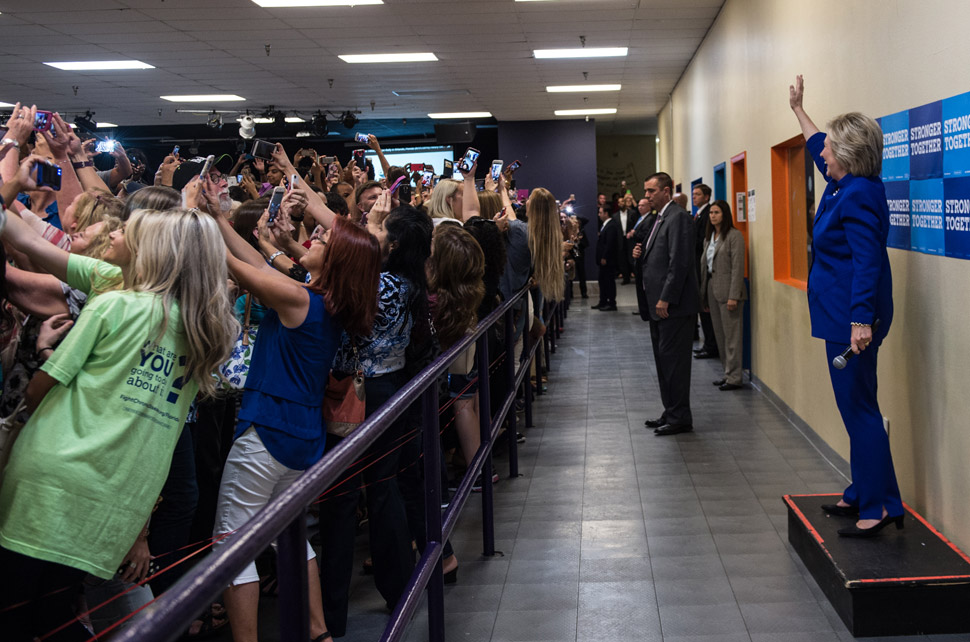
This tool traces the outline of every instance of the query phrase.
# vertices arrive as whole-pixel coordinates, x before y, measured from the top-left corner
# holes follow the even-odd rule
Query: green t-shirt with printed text
[[[177,304],[171,306],[167,328],[159,338],[163,302],[157,294],[110,290],[89,299],[76,324],[42,369],[58,382],[44,398],[15,443],[0,492],[0,546],[36,558],[81,569],[103,578],[112,577],[149,517],[168,473],[173,450],[198,385],[182,380],[187,345]],[[85,279],[92,294],[92,267],[105,273],[118,268],[89,259],[79,262],[69,261],[69,283],[76,288]]]

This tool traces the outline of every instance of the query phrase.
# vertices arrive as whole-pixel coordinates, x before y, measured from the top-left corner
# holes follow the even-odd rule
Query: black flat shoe
[[[849,517],[858,516],[859,512],[859,508],[856,506],[841,506],[837,504],[827,504],[820,507],[826,513],[830,515],[842,517]]]
[[[679,434],[689,432],[693,430],[692,424],[668,424],[658,428],[654,432],[655,436],[663,436]]]
[[[591,304],[590,309],[599,310],[602,306],[602,304],[598,304],[596,305],[592,305]]]
[[[718,387],[726,383],[726,379],[721,378],[723,379],[719,379],[712,382],[713,385]]]
[[[738,390],[744,387],[741,385],[726,382],[718,386],[718,389],[722,391],[729,391]]]
[[[897,530],[904,529],[904,514],[895,516],[888,516],[884,518],[874,526],[866,529],[863,529],[854,524],[838,531],[838,536],[857,538],[870,538],[876,536],[880,531],[891,523],[895,523]]]
[[[713,353],[703,349],[700,351],[694,353],[694,359],[704,359],[717,358],[719,357],[718,353]]]
[[[447,585],[457,583],[457,578],[458,566],[450,571],[443,574],[443,583]]]
[[[661,418],[651,420],[651,419],[645,420],[644,425],[648,428],[659,428],[663,426],[667,423],[664,417],[659,417]]]

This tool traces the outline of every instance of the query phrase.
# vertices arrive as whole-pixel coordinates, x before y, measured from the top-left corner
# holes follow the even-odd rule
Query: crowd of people
[[[552,192],[538,186],[520,203],[508,172],[476,186],[477,162],[456,178],[425,184],[420,173],[388,165],[376,137],[367,137],[386,178],[375,181],[371,164],[345,163],[302,148],[291,159],[282,144],[274,144],[270,158],[184,158],[174,149],[151,176],[144,152],[115,145],[113,168],[98,172],[93,147],[54,113],[49,130],[35,131],[36,107],[14,106],[0,147],[2,226],[2,417],[24,424],[2,471],[0,506],[0,629],[9,640],[84,640],[110,628],[169,588],[200,556],[190,552],[225,546],[239,528],[349,434],[322,419],[327,388],[361,376],[369,416],[443,350],[459,341],[496,307],[531,283],[531,293],[513,307],[518,351],[526,332],[541,333],[544,311],[568,294],[584,239],[576,219],[563,214]],[[390,608],[401,598],[424,540],[421,443],[413,437],[420,418],[413,410],[402,415],[341,478],[311,511],[321,552],[307,542],[311,638],[317,642],[346,634],[354,545],[362,508],[366,511],[374,584]],[[220,601],[205,608],[185,634],[196,639],[229,625],[237,642],[257,640],[258,600],[276,593],[272,570],[253,563],[233,580]],[[455,443],[455,465],[470,462],[479,448],[479,420],[478,371],[473,347],[453,363],[441,395],[453,414],[442,443]],[[244,381],[226,371],[233,354],[250,351]],[[456,581],[459,561],[447,545],[442,563],[446,581]],[[501,367],[490,379],[494,400],[504,394]],[[61,183],[56,190],[43,177],[58,169]]]

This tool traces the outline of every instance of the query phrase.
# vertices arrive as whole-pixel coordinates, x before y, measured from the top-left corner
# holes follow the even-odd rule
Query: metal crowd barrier
[[[425,497],[427,544],[405,591],[395,608],[380,641],[395,642],[403,638],[424,590],[428,589],[429,641],[444,641],[444,602],[441,557],[443,545],[454,528],[478,472],[482,473],[483,554],[495,555],[491,449],[507,416],[510,477],[519,476],[514,405],[517,391],[527,377],[537,349],[545,344],[547,365],[550,350],[555,351],[553,335],[561,332],[562,312],[557,304],[549,315],[554,327],[547,330],[544,340],[531,345],[527,322],[520,368],[515,372],[513,307],[524,296],[530,296],[526,287],[481,321],[474,332],[452,346],[404,386],[358,428],[234,534],[223,547],[187,573],[174,586],[135,617],[130,625],[116,636],[118,642],[167,642],[178,639],[203,608],[218,597],[236,575],[273,542],[277,541],[280,638],[282,642],[306,642],[309,638],[306,550],[306,510],[415,400],[422,400]],[[442,513],[437,379],[472,342],[477,342],[481,444],[447,509]],[[510,390],[495,417],[490,417],[490,389],[488,376],[490,363],[487,329],[505,317],[505,367]],[[532,426],[532,388],[526,380],[524,392],[526,426]],[[541,392],[541,372],[537,370],[537,390]]]

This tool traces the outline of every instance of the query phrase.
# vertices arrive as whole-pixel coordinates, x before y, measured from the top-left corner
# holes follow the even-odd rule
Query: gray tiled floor
[[[589,301],[575,300],[549,374],[548,394],[537,401],[534,427],[526,431],[528,442],[520,446],[520,478],[508,479],[507,457],[496,457],[497,471],[505,476],[495,488],[496,548],[502,555],[482,557],[480,496],[472,496],[452,539],[461,561],[457,585],[446,587],[446,640],[497,641],[830,642],[853,639],[787,542],[786,512],[780,497],[783,493],[839,492],[847,480],[758,390],[720,392],[709,383],[719,376],[714,361],[694,361],[692,395],[695,432],[661,439],[644,428],[643,420],[661,413],[647,326],[633,315],[633,287],[620,287],[619,312],[603,313],[587,309]],[[357,577],[354,583],[348,641],[377,640],[387,615],[369,577]],[[408,641],[427,640],[427,614],[422,608],[410,626]],[[967,636],[912,636],[898,640],[968,640]]]

